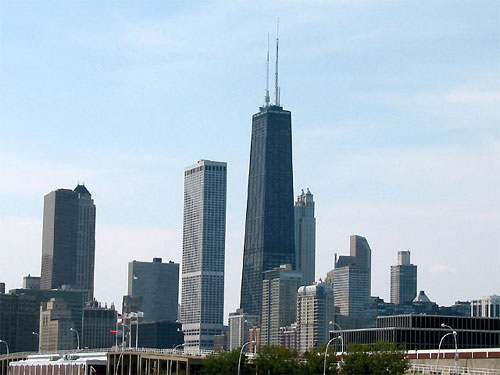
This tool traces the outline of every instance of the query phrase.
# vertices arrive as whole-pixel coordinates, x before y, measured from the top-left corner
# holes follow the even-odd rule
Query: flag
[[[116,330],[109,330],[109,333],[116,334],[119,332]]]

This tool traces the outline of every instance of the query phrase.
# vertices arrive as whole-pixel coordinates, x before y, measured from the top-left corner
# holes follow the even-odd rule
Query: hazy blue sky
[[[225,315],[239,306],[251,116],[264,101],[267,32],[273,42],[276,17],[280,16],[280,77],[282,106],[292,111],[295,193],[309,186],[317,206],[317,280],[333,267],[333,253],[347,254],[350,234],[365,235],[372,248],[372,294],[388,299],[390,265],[395,263],[398,250],[411,250],[413,263],[418,264],[418,286],[440,305],[500,292],[500,6],[498,1],[329,1],[156,1],[0,1],[0,281],[6,281],[8,289],[21,286],[23,275],[40,273],[43,195],[57,188],[72,188],[84,180],[97,205],[96,295],[99,300],[119,304],[126,291],[127,261],[159,258],[180,262],[182,248],[183,168],[203,158],[228,162],[228,190]]]

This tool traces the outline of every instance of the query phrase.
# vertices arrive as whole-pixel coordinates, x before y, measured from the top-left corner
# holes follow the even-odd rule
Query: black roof
[[[91,195],[87,188],[83,185],[78,184],[74,191],[75,192],[79,194],[86,195]]]

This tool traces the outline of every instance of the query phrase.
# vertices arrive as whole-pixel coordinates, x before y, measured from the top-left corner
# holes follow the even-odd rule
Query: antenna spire
[[[278,61],[279,41],[279,18],[277,18],[276,35],[276,57],[275,78],[275,104],[276,106],[280,106],[279,90],[278,81]]]
[[[267,55],[266,74],[266,81],[265,100],[265,107],[267,107],[270,105],[269,86],[269,34],[268,32],[267,41]]]

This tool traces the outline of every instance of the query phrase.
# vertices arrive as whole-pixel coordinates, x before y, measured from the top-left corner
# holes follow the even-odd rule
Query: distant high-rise
[[[185,343],[184,350],[212,349],[214,336],[222,331],[223,325],[224,290],[225,233],[226,221],[226,204],[227,164],[223,162],[201,160],[196,164],[185,168],[184,177],[184,209],[183,232],[182,283],[181,319]]]
[[[83,310],[82,331],[82,347],[91,349],[94,348],[111,348],[115,343],[115,334],[111,332],[115,330],[117,319],[117,312],[112,304],[111,308],[103,306],[95,300],[91,302],[88,302]]]
[[[280,345],[280,335],[279,337],[280,328],[290,325],[296,321],[296,311],[297,291],[302,280],[301,272],[293,270],[290,265],[282,265],[279,267],[265,272],[262,289],[262,306],[261,329],[261,341],[262,345]]]
[[[252,128],[246,217],[240,306],[246,312],[253,315],[261,315],[262,282],[264,277],[264,272],[284,264],[290,264],[295,269],[296,265],[295,256],[293,190],[291,112],[283,109],[280,104],[278,81],[278,37],[276,48],[275,104],[270,106],[268,85],[266,89],[265,103],[258,112],[252,116]]]
[[[295,225],[295,251],[296,269],[301,271],[302,275],[302,281],[301,285],[312,285],[315,280],[315,216],[314,218],[315,203],[313,199],[313,195],[307,188],[307,193],[302,192],[297,198],[294,209]]]
[[[333,282],[335,306],[340,309],[340,314],[349,318],[353,326],[363,326],[366,320],[370,301],[371,285],[370,281],[371,267],[371,251],[366,238],[356,235],[350,236],[350,256],[340,256],[336,262],[333,272]]]
[[[471,307],[471,316],[477,317],[481,317],[500,318],[500,296],[496,295],[492,295],[490,296],[486,296],[480,299],[472,300],[470,305]]]
[[[303,353],[311,348],[327,342],[329,339],[329,323],[334,320],[334,297],[332,288],[325,283],[315,284],[316,285],[302,286],[298,289],[297,300],[297,312],[298,340],[299,341],[298,348],[299,353]]]
[[[417,295],[417,266],[410,263],[410,251],[398,251],[398,265],[391,265],[390,302],[396,304],[411,304]]]
[[[64,285],[70,285],[79,289],[87,291],[86,300],[93,300],[95,251],[95,216],[96,210],[91,195],[84,185],[78,185],[74,190],[64,189],[59,189],[48,194],[44,198],[44,207],[42,245],[42,259],[40,289],[52,289],[59,288]]]
[[[251,315],[247,314],[241,309],[237,309],[235,313],[229,313],[228,326],[229,326],[228,343],[228,350],[230,351],[236,348],[242,347],[245,343],[249,341],[249,329],[254,326],[258,325],[259,317],[255,315]]]
[[[134,260],[128,264],[128,294],[131,298],[142,297],[142,311],[144,314],[144,321],[155,321],[166,320],[174,322],[177,320],[177,312],[179,288],[179,264],[171,261],[167,263],[162,263],[162,258],[153,258],[153,262],[143,262]]]

